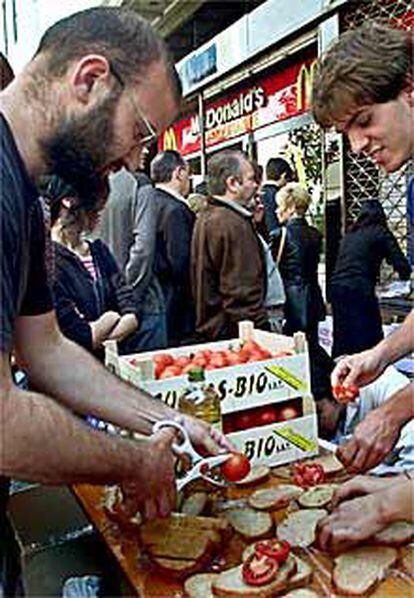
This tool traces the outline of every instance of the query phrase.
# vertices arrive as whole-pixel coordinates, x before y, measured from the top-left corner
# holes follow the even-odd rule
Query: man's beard
[[[120,95],[113,93],[87,115],[76,118],[63,118],[52,136],[43,142],[43,149],[48,166],[49,173],[57,175],[71,185],[77,194],[82,206],[87,209],[93,209],[95,203],[101,194],[104,183],[101,170],[110,160],[110,153],[113,142],[113,124],[115,108]]]

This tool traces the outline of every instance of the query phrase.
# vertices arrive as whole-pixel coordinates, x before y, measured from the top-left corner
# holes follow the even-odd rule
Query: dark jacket
[[[271,182],[269,182],[262,185],[261,190],[262,201],[264,206],[264,221],[266,228],[267,234],[266,239],[270,241],[270,237],[280,228],[280,225],[276,213],[276,195],[278,188],[276,184]]]
[[[167,319],[168,341],[170,345],[182,342],[193,335],[195,327],[194,305],[190,285],[190,261],[191,241],[195,219],[195,215],[185,203],[168,192],[158,188],[146,189],[149,201],[153,202],[155,209],[154,217],[156,230],[155,238],[154,271],[160,283],[165,299]]]
[[[89,243],[97,274],[95,281],[80,260],[74,253],[60,243],[54,243],[55,253],[55,267],[54,300],[59,325],[66,336],[90,351],[93,351],[91,330],[88,322],[94,321],[108,310],[113,310],[123,315],[127,313],[136,313],[135,304],[131,288],[126,284],[108,247],[100,239]]]
[[[238,336],[238,322],[244,320],[253,320],[255,327],[268,329],[269,325],[264,304],[266,292],[266,266],[261,243],[254,228],[251,215],[247,211],[224,200],[215,198],[209,200],[208,206],[199,216],[196,222],[192,244],[191,261],[191,270],[196,309],[197,332],[203,340],[211,341]]]
[[[322,234],[314,227],[309,225],[304,217],[295,217],[289,220],[287,226],[289,237],[292,242],[298,248],[302,282],[308,286],[308,322],[317,322],[324,319],[326,314],[325,306],[318,280],[318,268],[322,246]]]
[[[341,242],[335,267],[331,281],[331,285],[357,289],[361,293],[373,295],[375,290],[375,285],[379,277],[381,265],[384,259],[396,270],[403,281],[409,279],[411,272],[411,268],[400,248],[396,239],[389,229],[378,224],[374,224],[349,231],[344,237]]]

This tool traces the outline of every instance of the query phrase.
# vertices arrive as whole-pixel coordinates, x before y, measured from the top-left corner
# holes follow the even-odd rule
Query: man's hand
[[[333,553],[340,552],[350,546],[363,541],[369,538],[385,527],[386,522],[382,519],[384,492],[375,492],[371,494],[341,503],[337,509],[318,523],[317,532],[317,541],[321,549]]]
[[[224,451],[235,451],[236,449],[226,437],[212,426],[199,419],[186,415],[179,414],[174,420],[185,427],[195,448],[203,454],[210,455],[214,455]]]
[[[121,486],[124,499],[123,507],[128,516],[132,517],[139,511],[145,520],[157,517],[167,517],[176,507],[176,483],[174,470],[175,460],[172,452],[171,445],[175,438],[175,430],[171,428],[163,428],[148,439],[147,456],[144,467],[137,471],[137,479],[125,482]]]
[[[365,476],[359,475],[341,485],[335,493],[332,502],[332,507],[335,508],[342,502],[348,500],[361,496],[385,490],[394,484],[400,483],[407,480],[404,476],[399,476],[391,478],[382,478],[375,476]]]
[[[345,444],[339,447],[336,454],[349,472],[363,472],[371,469],[380,463],[391,451],[399,438],[400,430],[400,426],[396,423],[385,404],[370,412],[356,428],[352,438]]]
[[[381,375],[387,364],[382,357],[381,351],[377,346],[372,349],[355,354],[351,356],[345,356],[338,362],[331,375],[331,379],[332,387],[337,387],[342,385],[347,387],[354,385],[361,387],[373,381]]]

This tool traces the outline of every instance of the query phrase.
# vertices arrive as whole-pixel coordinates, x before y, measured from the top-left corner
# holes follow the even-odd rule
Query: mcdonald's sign
[[[163,134],[161,139],[161,143],[159,148],[161,151],[170,150],[178,150],[178,146],[177,142],[175,129],[171,126]]]
[[[310,105],[313,81],[317,64],[317,60],[314,60],[310,65],[305,63],[301,66],[296,83],[296,105],[298,111],[303,111],[308,109]]]

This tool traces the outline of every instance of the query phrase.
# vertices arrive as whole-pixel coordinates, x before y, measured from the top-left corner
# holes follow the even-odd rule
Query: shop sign
[[[205,143],[207,148],[235,138],[262,127],[306,112],[309,108],[312,84],[316,62],[316,58],[309,58],[290,66],[280,71],[276,70],[272,73],[258,80],[252,85],[242,87],[237,91],[215,101],[205,104]],[[193,114],[177,122],[165,132],[160,141],[160,149],[175,149],[186,155],[196,152],[200,150],[200,126],[198,114]]]

